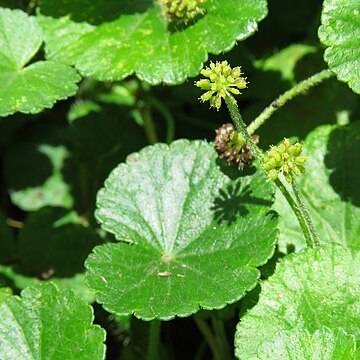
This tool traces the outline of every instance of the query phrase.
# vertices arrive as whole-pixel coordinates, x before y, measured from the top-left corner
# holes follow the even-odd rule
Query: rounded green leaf
[[[38,285],[25,289],[21,294],[21,298],[13,295],[0,305],[0,336],[1,340],[0,353],[0,359],[32,360],[37,359],[66,359],[70,360],[105,359],[105,347],[103,343],[105,339],[105,331],[97,325],[92,324],[94,316],[91,307],[87,305],[70,290],[60,290],[52,283]]]
[[[154,318],[169,319],[175,316],[186,316],[197,311],[201,307],[207,309],[222,308],[228,303],[235,302],[256,285],[259,273],[256,267],[266,262],[273,254],[277,231],[277,217],[269,211],[273,197],[273,188],[261,172],[235,179],[223,173],[212,145],[201,141],[177,140],[169,146],[162,144],[148,147],[130,157],[126,164],[120,164],[110,175],[98,195],[96,217],[104,229],[114,234],[120,242],[97,246],[86,262],[88,285],[96,291],[96,298],[108,311],[121,315],[133,313],[138,317],[149,320]]]
[[[45,108],[50,108],[57,100],[64,99],[75,94],[77,88],[76,84],[80,79],[75,70],[69,66],[53,61],[40,61],[27,65],[38,51],[43,41],[42,31],[35,18],[30,16],[19,10],[0,9],[0,116],[6,116],[15,112],[32,113],[36,113],[41,111]]]
[[[259,354],[270,354],[269,334],[273,338],[272,347],[276,343],[288,342],[283,337],[293,337],[302,331],[302,337],[306,337],[319,351],[326,352],[326,347],[331,346],[325,343],[325,347],[317,342],[324,342],[324,338],[334,336],[336,332],[321,334],[324,326],[334,330],[341,328],[350,336],[355,336],[358,340],[360,333],[360,256],[358,252],[354,255],[347,249],[339,246],[325,247],[314,249],[308,249],[288,256],[280,262],[274,274],[268,281],[264,281],[258,304],[249,310],[238,325],[235,337],[236,354],[239,359],[261,359],[284,358],[280,357],[260,357]],[[289,354],[283,359],[296,359]],[[323,340],[315,340],[320,335]]]
[[[297,328],[290,330],[286,330],[280,331],[273,336],[271,336],[261,344],[256,358],[264,360],[278,359],[287,360],[296,360],[300,359],[305,360],[311,360],[315,359],[328,360],[342,359],[353,360],[359,359],[360,353],[354,335],[349,335],[340,328],[334,329],[324,328],[315,331],[312,335],[308,330]]]
[[[360,8],[358,0],[325,0],[323,6],[321,21],[322,24],[319,29],[319,39],[328,47],[325,52],[324,57],[331,70],[335,72],[339,80],[347,82],[350,88],[356,93],[360,94],[360,28],[359,24]]]
[[[91,2],[91,7],[81,6],[64,1],[44,0],[41,5],[39,19],[44,29],[48,58],[61,59],[75,65],[84,76],[90,76],[100,80],[120,80],[135,72],[139,78],[153,84],[163,82],[169,84],[182,83],[188,76],[197,76],[209,53],[218,54],[231,49],[238,40],[243,40],[256,31],[258,23],[267,15],[266,0],[208,0],[204,3],[205,15],[186,27],[173,26],[168,24],[163,10],[157,1],[147,1],[142,3],[125,1],[119,1],[117,6],[104,7],[103,2],[97,1]],[[93,26],[80,22],[89,19]],[[64,31],[59,31],[61,22]],[[71,21],[64,15],[71,15]]]
[[[349,247],[354,250],[360,250],[360,189],[358,185],[360,181],[360,122],[355,122],[345,127],[327,125],[319,127],[308,136],[304,144],[304,153],[310,158],[306,163],[306,173],[298,177],[298,184],[304,199],[319,235],[320,242],[327,244],[335,242]],[[280,228],[279,247],[281,251],[287,253],[287,246],[296,247],[297,251],[305,246],[304,238],[298,223],[289,206],[281,194],[277,193],[274,209],[280,214]]]

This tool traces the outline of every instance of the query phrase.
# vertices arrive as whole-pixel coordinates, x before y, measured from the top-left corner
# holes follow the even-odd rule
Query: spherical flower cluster
[[[214,143],[215,148],[219,153],[220,157],[226,160],[229,165],[233,165],[238,167],[239,169],[243,169],[246,165],[250,163],[253,158],[253,155],[251,151],[248,147],[243,137],[235,130],[233,125],[229,123],[226,123],[216,130],[216,137]],[[254,135],[253,140],[258,143],[258,136]]]
[[[210,106],[218,109],[221,107],[222,99],[228,98],[232,103],[236,105],[236,101],[233,95],[241,94],[239,90],[247,87],[246,79],[240,75],[242,75],[240,67],[231,68],[227,61],[221,61],[223,62],[210,63],[210,66],[202,70],[201,74],[210,79],[203,79],[196,82],[195,85],[206,91],[200,98],[203,102],[208,101],[210,102]]]
[[[175,21],[180,21],[186,24],[191,21],[200,16],[204,15],[205,10],[202,6],[206,0],[160,0],[165,7],[168,18],[172,21],[177,20]]]
[[[282,143],[277,146],[272,146],[268,152],[265,155],[262,166],[264,170],[268,173],[268,178],[275,181],[278,177],[279,173],[283,174],[288,182],[292,183],[293,179],[292,175],[298,175],[305,172],[305,169],[303,165],[307,159],[307,157],[301,155],[302,149],[302,144],[298,142],[292,145],[289,140],[285,138]]]

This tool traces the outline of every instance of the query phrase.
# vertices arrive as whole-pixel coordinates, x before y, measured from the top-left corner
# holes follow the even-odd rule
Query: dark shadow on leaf
[[[225,160],[221,158],[216,158],[216,163],[222,172],[226,175],[232,180],[235,180],[241,177],[252,175],[256,172],[256,168],[253,166],[247,166],[242,170],[235,166],[229,165]]]
[[[96,245],[102,243],[102,239],[92,229],[74,221],[69,210],[55,207],[46,207],[31,213],[26,220],[19,234],[18,244],[19,256],[20,260],[16,270],[21,273],[27,276],[35,276],[41,279],[47,279],[53,277],[71,277],[76,274],[84,271],[84,262],[89,254]]]
[[[130,116],[128,108],[120,106],[104,105],[100,113],[91,113],[73,122],[66,131],[67,146],[72,151],[72,157],[67,158],[62,170],[62,174],[66,182],[72,185],[72,194],[75,201],[75,208],[81,213],[93,213],[95,207],[96,193],[102,187],[105,180],[109,174],[117,165],[125,160],[127,155],[140,149],[146,145],[147,141],[143,130]]]
[[[195,18],[192,20],[186,23],[179,21],[173,21],[168,24],[168,29],[171,33],[175,33],[184,31],[194,25],[200,19],[204,16],[206,16],[206,14],[202,15],[200,15]]]
[[[330,184],[336,192],[340,195],[342,200],[350,202],[354,205],[360,207],[360,131],[360,122],[358,121],[347,126],[336,129],[330,134],[327,149],[327,153],[324,160],[326,167],[331,170],[329,181]]]
[[[41,148],[45,146],[56,146],[58,142],[53,135],[56,131],[55,126],[41,124],[41,126],[35,125],[22,127],[14,136],[13,145],[7,149],[4,161],[4,171],[6,183],[11,190],[22,190],[33,187],[42,186],[47,179],[53,174],[53,165],[49,156]]]
[[[50,16],[54,18],[58,18],[68,16],[75,22],[86,22],[94,25],[98,25],[105,22],[110,22],[118,19],[122,15],[126,15],[145,12],[149,7],[153,6],[153,0],[103,0],[99,1],[91,0],[63,1],[65,0],[49,0],[41,5],[40,10],[42,15]]]
[[[238,217],[242,217],[246,216],[249,212],[247,205],[254,205],[271,206],[272,202],[264,199],[258,198],[252,195],[252,190],[248,184],[243,188],[241,188],[241,183],[239,180],[238,182],[229,184],[224,188],[219,190],[218,196],[214,199],[214,203],[212,208],[210,209],[214,211],[215,222],[216,221],[219,223],[225,223],[229,225],[236,221]]]

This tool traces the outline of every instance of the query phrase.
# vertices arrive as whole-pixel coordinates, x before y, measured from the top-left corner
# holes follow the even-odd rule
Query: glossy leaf
[[[309,157],[306,166],[306,173],[298,177],[298,184],[302,193],[318,232],[321,243],[339,243],[356,250],[360,250],[360,190],[358,185],[360,181],[360,121],[344,127],[326,125],[318,128],[309,135],[305,142],[304,151]],[[279,192],[276,197],[274,209],[281,215],[280,226],[280,235],[279,240],[280,250],[286,253],[288,246],[294,247],[298,250],[305,246],[303,235],[295,217],[290,210],[290,208]]]
[[[324,58],[330,68],[337,76],[340,81],[347,82],[350,88],[356,93],[360,94],[360,29],[359,24],[360,8],[358,0],[325,0],[323,6],[321,21],[321,25],[319,29],[319,37],[322,43],[329,47],[325,50]]]
[[[216,152],[209,143],[198,141],[177,140],[169,146],[161,144],[145,148],[140,152],[131,156],[126,164],[120,164],[111,174],[98,194],[96,216],[102,227],[116,236],[120,243],[110,243],[96,247],[86,262],[88,285],[95,290],[97,300],[109,311],[119,315],[134,313],[137,317],[148,320],[153,318],[168,319],[178,316],[186,316],[196,312],[200,307],[207,309],[222,308],[228,303],[235,302],[256,285],[259,273],[256,267],[266,262],[273,253],[277,232],[276,227],[277,223],[276,216],[268,211],[272,203],[273,187],[265,181],[264,173],[257,173],[232,180],[235,176],[226,175],[223,171],[232,172],[230,168],[219,165]]]
[[[109,2],[106,6],[99,1],[82,1],[81,5],[75,2],[71,3],[63,1],[43,0],[38,17],[44,29],[48,57],[62,60],[75,65],[84,76],[90,76],[100,80],[120,80],[135,72],[139,78],[153,84],[163,82],[169,84],[182,83],[188,76],[197,76],[209,53],[218,54],[232,48],[238,40],[243,40],[257,30],[257,23],[267,15],[266,0],[207,0],[204,4],[206,14],[187,26],[181,27],[169,24],[159,3],[150,1],[139,2],[124,0],[117,2]]]
[[[323,328],[315,331],[312,335],[308,330],[296,329],[288,331],[286,330],[280,331],[263,342],[259,349],[257,359],[269,360],[273,359],[292,360],[300,359],[309,360],[315,359],[328,360],[340,359],[355,360],[359,358],[360,354],[355,337],[346,333],[341,328],[333,329]]]
[[[80,79],[75,70],[68,66],[54,61],[39,61],[29,64],[29,63],[41,47],[43,40],[42,31],[35,18],[29,16],[25,13],[19,10],[12,10],[0,8],[0,83],[2,84],[0,90],[0,116],[6,116],[16,112],[29,113],[37,113],[46,108],[52,107],[57,100],[64,99],[75,94],[77,88],[76,84]]]
[[[302,347],[308,342],[312,343],[313,349],[325,353],[332,348],[335,339],[328,344],[324,339],[336,336],[336,329],[342,328],[350,336],[355,336],[358,340],[360,333],[359,325],[360,321],[360,257],[358,252],[354,256],[348,249],[337,246],[323,246],[316,249],[309,249],[287,256],[277,267],[274,275],[262,284],[262,289],[258,303],[250,310],[246,314],[238,325],[235,340],[235,349],[238,359],[279,358],[283,357],[270,357],[272,347],[274,351],[274,343],[279,342],[279,352],[282,346],[289,345],[291,339],[298,334],[303,338],[302,345],[296,343],[291,344],[303,351]],[[338,346],[345,346],[350,337],[345,337]],[[283,359],[295,359],[291,353]],[[323,327],[327,327],[333,330],[324,332]],[[259,358],[259,352],[268,356]],[[269,335],[273,337],[271,346]]]
[[[104,330],[97,325],[92,325],[93,315],[91,307],[87,305],[71,291],[58,289],[54,284],[48,284],[41,284],[25,289],[21,294],[21,298],[14,296],[8,297],[6,301],[0,305],[0,316],[2,320],[0,324],[1,343],[0,352],[0,358],[7,359],[29,360],[35,358],[70,359],[105,359],[105,347],[103,343],[105,336]]]

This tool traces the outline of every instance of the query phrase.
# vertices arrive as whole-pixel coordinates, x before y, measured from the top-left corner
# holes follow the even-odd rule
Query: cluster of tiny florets
[[[196,82],[195,85],[206,91],[200,98],[203,102],[209,101],[211,107],[215,107],[218,111],[221,106],[222,99],[228,98],[232,103],[236,105],[236,101],[233,95],[237,95],[240,94],[240,90],[247,87],[246,79],[242,75],[241,68],[239,67],[231,68],[227,61],[221,61],[223,62],[210,63],[210,66],[202,70],[201,74],[210,79],[202,79]]]
[[[206,0],[161,0],[162,4],[164,5],[167,16],[171,21],[178,21],[182,22],[186,24],[196,18],[205,14],[205,10],[202,6]]]
[[[281,172],[285,176],[286,180],[291,184],[293,180],[293,175],[298,175],[305,172],[305,169],[303,165],[307,159],[307,157],[301,155],[302,149],[302,144],[298,142],[294,144],[291,144],[290,140],[285,138],[282,143],[276,146],[272,146],[268,152],[265,155],[262,166],[264,170],[268,173],[268,178],[272,180],[276,180]]]
[[[225,159],[229,165],[232,165],[242,169],[252,161],[253,155],[251,151],[245,141],[243,137],[235,130],[233,125],[229,123],[226,123],[216,130],[216,135],[214,143],[215,148],[218,152],[221,158]],[[253,137],[253,141],[258,142],[258,136],[254,135]]]

